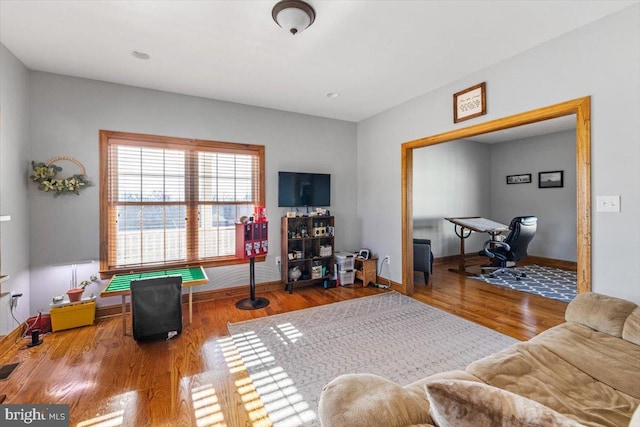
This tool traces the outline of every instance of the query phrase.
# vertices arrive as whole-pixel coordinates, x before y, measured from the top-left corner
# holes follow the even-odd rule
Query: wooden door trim
[[[403,293],[410,295],[414,293],[412,240],[413,232],[413,150],[419,148],[474,136],[574,114],[576,115],[576,189],[577,201],[576,205],[577,243],[577,282],[578,292],[591,291],[591,151],[590,128],[590,98],[588,96],[498,119],[403,143],[401,147],[401,188],[402,232],[402,273]]]

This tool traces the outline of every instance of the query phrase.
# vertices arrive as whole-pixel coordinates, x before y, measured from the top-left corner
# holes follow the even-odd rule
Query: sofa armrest
[[[622,337],[623,328],[627,318],[634,310],[637,306],[635,303],[625,300],[592,292],[584,292],[577,295],[568,306],[565,313],[565,319],[569,322],[573,322],[582,324],[597,331],[603,332],[618,338]]]
[[[395,426],[400,427],[416,425],[433,425],[429,413],[429,403],[423,390],[408,390],[395,383],[376,375],[370,374],[346,374],[338,377],[330,382],[323,388],[318,405],[318,414],[323,427],[368,427],[381,426],[390,427]]]

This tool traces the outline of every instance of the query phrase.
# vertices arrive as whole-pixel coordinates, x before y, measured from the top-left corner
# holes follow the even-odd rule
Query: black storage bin
[[[161,339],[168,339],[178,335],[182,332],[182,276],[170,276],[131,281],[131,299],[133,336],[136,341],[149,341]]]

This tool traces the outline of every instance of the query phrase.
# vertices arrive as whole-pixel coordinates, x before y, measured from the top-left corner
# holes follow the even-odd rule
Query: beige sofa
[[[403,387],[378,376],[369,374],[349,374],[338,377],[324,387],[319,402],[319,416],[324,427],[389,426],[409,426],[413,425],[469,427],[494,426],[640,426],[640,336],[640,307],[629,301],[589,292],[579,294],[567,307],[564,323],[548,330],[526,342],[519,343],[500,352],[474,362],[463,371],[453,371],[437,374]]]

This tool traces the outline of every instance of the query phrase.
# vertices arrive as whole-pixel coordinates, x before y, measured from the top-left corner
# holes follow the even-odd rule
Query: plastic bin
[[[332,246],[330,245],[321,245],[320,248],[320,257],[328,257],[332,255]]]
[[[355,255],[352,253],[337,252],[335,255],[338,264],[339,270],[343,270],[345,271],[354,269],[355,265],[354,263],[355,259]]]
[[[53,332],[84,326],[90,325],[94,324],[96,304],[94,300],[66,306],[58,307],[51,307],[50,309],[51,327]]]
[[[340,270],[339,275],[339,285],[341,286],[350,285],[354,284],[355,276],[355,270],[350,269],[352,270]]]

